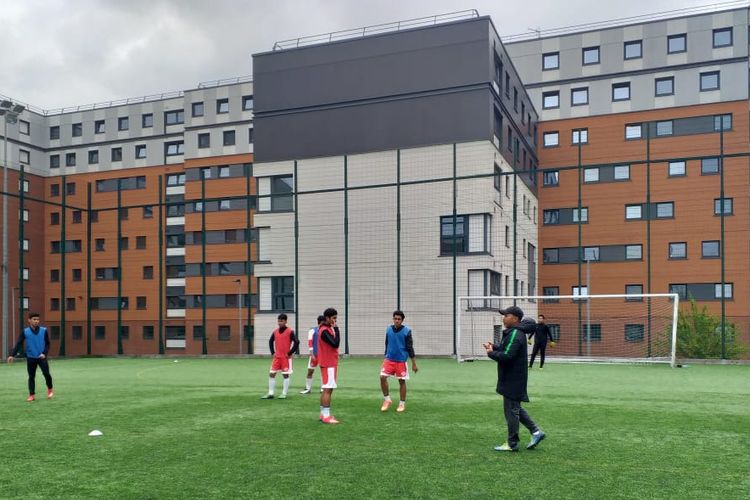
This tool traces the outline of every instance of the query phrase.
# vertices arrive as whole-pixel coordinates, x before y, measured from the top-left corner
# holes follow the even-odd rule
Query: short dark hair
[[[326,318],[328,318],[339,315],[338,314],[337,311],[335,308],[330,307],[324,310],[323,316]]]
[[[395,310],[392,315],[393,316],[398,316],[402,319],[401,320],[405,319],[405,315],[404,315],[403,311],[399,310]]]
[[[287,320],[288,318],[286,314],[284,313],[282,313],[278,315],[277,319],[280,320]]]
[[[36,318],[40,318],[40,314],[35,312],[32,312],[28,314],[28,319]]]
[[[545,316],[543,314],[539,314],[538,317],[545,319]]]
[[[325,316],[321,315],[320,314],[317,318],[317,323],[320,324],[324,322],[325,322]]]

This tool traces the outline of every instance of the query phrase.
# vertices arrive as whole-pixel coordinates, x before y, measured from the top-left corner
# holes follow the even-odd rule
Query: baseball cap
[[[519,320],[523,318],[524,314],[523,310],[519,307],[515,306],[511,306],[506,308],[499,311],[501,315],[511,314],[517,317]]]

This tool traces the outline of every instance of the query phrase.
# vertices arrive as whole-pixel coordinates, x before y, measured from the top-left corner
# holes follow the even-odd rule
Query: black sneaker
[[[546,434],[542,431],[540,430],[532,434],[532,436],[531,440],[527,446],[526,448],[529,449],[534,449],[546,436]]]

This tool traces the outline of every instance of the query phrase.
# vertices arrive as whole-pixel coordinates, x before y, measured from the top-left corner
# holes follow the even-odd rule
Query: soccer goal
[[[481,344],[489,341],[499,343],[502,335],[503,323],[499,310],[514,305],[521,307],[525,315],[537,320],[539,314],[543,314],[556,345],[547,344],[546,358],[558,361],[587,362],[669,363],[674,368],[676,361],[676,341],[679,298],[677,294],[608,294],[602,295],[492,296],[467,296],[458,298],[457,329],[457,358],[459,362],[476,359],[488,359]]]

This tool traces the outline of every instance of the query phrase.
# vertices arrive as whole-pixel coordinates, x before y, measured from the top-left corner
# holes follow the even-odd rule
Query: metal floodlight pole
[[[0,117],[2,117],[4,123],[3,142],[3,156],[2,167],[3,171],[2,198],[2,261],[1,265],[2,283],[2,310],[0,313],[2,316],[2,357],[4,360],[8,352],[8,269],[8,219],[7,215],[8,207],[8,181],[7,150],[8,140],[7,136],[8,128],[8,123],[16,123],[19,115],[25,108],[8,100],[2,100],[0,103]]]

